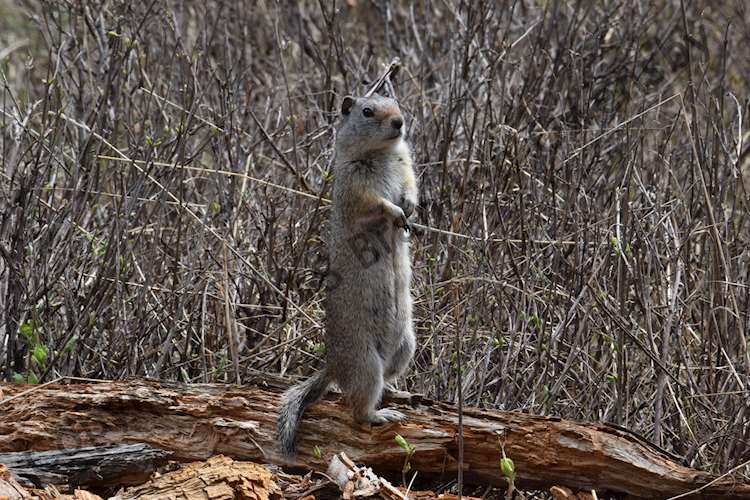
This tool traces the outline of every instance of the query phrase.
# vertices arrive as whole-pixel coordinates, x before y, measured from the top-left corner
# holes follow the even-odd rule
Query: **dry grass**
[[[7,376],[46,381],[60,374],[107,378],[146,376],[193,381],[236,381],[255,369],[304,376],[320,364],[322,301],[333,128],[342,95],[361,92],[391,58],[399,56],[404,64],[396,89],[406,115],[422,190],[417,222],[426,227],[414,236],[416,315],[420,348],[403,387],[445,400],[455,400],[460,382],[465,404],[620,423],[684,457],[686,464],[721,472],[750,459],[750,371],[749,180],[748,115],[750,16],[745,2],[679,1],[392,1],[308,2],[30,1],[17,6],[0,2],[10,29],[0,29],[0,127],[3,170],[0,174],[0,350]]]

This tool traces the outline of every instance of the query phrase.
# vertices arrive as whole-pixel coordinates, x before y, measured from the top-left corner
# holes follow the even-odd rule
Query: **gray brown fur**
[[[278,423],[278,434],[282,452],[288,456],[294,454],[297,429],[304,410],[323,396],[329,384],[334,382],[341,388],[357,422],[377,424],[402,420],[404,415],[392,409],[377,409],[386,382],[394,380],[405,370],[415,351],[415,337],[412,323],[411,272],[408,238],[408,217],[414,212],[418,194],[410,150],[403,138],[403,117],[395,100],[374,95],[360,98],[346,97],[342,104],[342,121],[337,132],[333,208],[329,241],[330,262],[326,302],[326,368],[308,380],[289,389],[283,396]]]

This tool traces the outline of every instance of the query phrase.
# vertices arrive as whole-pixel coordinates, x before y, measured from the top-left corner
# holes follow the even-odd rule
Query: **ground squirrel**
[[[333,381],[341,388],[357,422],[379,424],[406,418],[399,411],[377,408],[386,382],[392,381],[402,373],[414,354],[415,338],[412,322],[412,299],[410,293],[411,270],[408,240],[408,219],[417,204],[417,188],[410,150],[404,139],[404,119],[395,99],[373,95],[366,97],[345,97],[341,106],[342,119],[337,132],[334,171],[333,205],[329,241],[330,262],[325,307],[326,366],[324,370],[288,390],[283,396],[278,423],[278,436],[283,454],[294,455],[296,430],[305,408],[319,400]]]

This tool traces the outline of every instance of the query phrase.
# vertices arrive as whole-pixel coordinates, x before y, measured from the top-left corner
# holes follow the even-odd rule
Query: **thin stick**
[[[390,85],[390,78],[395,76],[398,72],[401,66],[400,58],[394,58],[387,67],[382,75],[376,80],[368,91],[364,95],[364,97],[368,97],[377,92],[385,85],[389,86],[389,90],[393,93],[393,89]]]
[[[563,161],[563,165],[575,158],[585,149],[602,139],[608,136],[633,121],[653,110],[658,108],[683,94],[677,93],[655,104],[643,111],[639,113],[601,134],[577,149],[567,158]]]

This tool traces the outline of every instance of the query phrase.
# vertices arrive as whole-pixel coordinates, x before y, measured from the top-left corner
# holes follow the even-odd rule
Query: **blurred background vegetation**
[[[413,243],[418,354],[400,387],[451,402],[462,384],[465,404],[621,424],[684,458],[686,464],[721,473],[750,459],[750,296],[749,153],[750,17],[746,0],[613,0],[271,1],[243,2],[0,0],[0,356],[5,379],[37,383],[65,375],[109,379],[144,376],[193,382],[242,382],[258,371],[304,377],[320,366],[324,352],[321,329],[334,129],[341,97],[362,92],[394,56],[404,63],[394,87],[405,114],[422,191]]]

